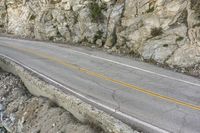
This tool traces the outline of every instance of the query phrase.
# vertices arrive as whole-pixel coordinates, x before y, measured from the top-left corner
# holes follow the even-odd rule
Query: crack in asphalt
[[[117,103],[117,107],[115,108],[115,112],[114,112],[110,114],[111,116],[115,114],[116,112],[120,110],[120,104],[118,100],[117,102],[116,96],[116,92],[121,89],[116,89],[118,90],[113,90],[112,95],[112,99]]]
[[[186,113],[184,113],[183,122],[181,124],[183,125],[181,125],[179,130],[178,133],[182,133],[183,128],[185,125],[187,121],[186,117],[189,115]]]

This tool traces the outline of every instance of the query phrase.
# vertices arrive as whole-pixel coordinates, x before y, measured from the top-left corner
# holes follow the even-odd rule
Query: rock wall
[[[199,67],[200,61],[200,1],[196,0],[1,0],[0,5],[0,31],[10,33],[16,35],[44,40],[71,42],[79,44],[86,44],[90,46],[94,45],[97,47],[101,47],[107,49],[108,51],[133,55],[142,58],[142,59],[152,61],[172,67],[190,68]]]

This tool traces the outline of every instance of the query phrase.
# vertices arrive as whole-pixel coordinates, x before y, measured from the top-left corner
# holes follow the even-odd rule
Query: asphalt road
[[[200,80],[195,78],[171,71],[167,70],[148,64],[136,61],[128,58],[110,55],[99,51],[74,47],[70,46],[62,47],[62,45],[53,45],[49,43],[12,39],[0,37],[0,54],[5,55],[49,77],[54,80],[59,81],[61,84],[69,86],[76,92],[85,96],[92,101],[100,105],[104,105],[101,108],[116,117],[132,125],[135,125],[141,129],[151,128],[150,132],[162,132],[167,131],[177,133],[200,133]],[[117,111],[115,113],[111,111],[111,110]]]

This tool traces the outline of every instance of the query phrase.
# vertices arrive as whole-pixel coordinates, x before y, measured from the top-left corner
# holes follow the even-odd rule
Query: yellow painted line
[[[174,103],[178,105],[183,105],[181,106],[187,107],[194,110],[200,110],[200,106],[195,105],[179,100],[168,96],[162,95],[152,91],[147,90],[131,84],[118,80],[116,80],[106,76],[99,73],[94,72],[87,69],[83,68],[80,67],[70,63],[65,60],[62,60],[58,58],[50,56],[50,55],[37,51],[30,49],[24,48],[20,48],[13,46],[6,46],[12,48],[13,48],[20,51],[30,53],[37,56],[45,58],[54,62],[62,65],[68,68],[70,68],[86,74],[97,78],[112,82],[113,83],[129,88],[136,90],[140,92],[151,96],[154,97],[164,100],[169,102]]]

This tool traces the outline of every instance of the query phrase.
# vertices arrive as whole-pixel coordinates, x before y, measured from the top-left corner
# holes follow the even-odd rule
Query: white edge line
[[[21,65],[25,68],[35,73],[43,78],[44,78],[57,85],[65,89],[73,94],[77,95],[79,98],[84,99],[105,109],[111,112],[115,112],[113,113],[117,114],[122,117],[132,121],[132,122],[136,123],[145,127],[144,131],[145,130],[151,129],[153,131],[157,131],[159,133],[170,133],[170,132],[155,126],[148,123],[140,120],[136,118],[119,111],[116,110],[100,103],[93,100],[77,92],[76,92],[73,90],[59,83],[35,70],[23,64],[22,63],[15,60],[10,57],[7,56],[3,54],[0,54],[0,56],[1,56],[10,60],[16,63]]]
[[[176,80],[177,81],[186,83],[191,85],[198,86],[200,87],[200,84],[195,83],[188,81],[180,79],[174,78],[173,77],[161,74],[151,71],[147,70],[137,67],[136,67],[126,64],[116,61],[115,61],[101,57],[93,55],[78,51],[71,49],[70,50],[76,53],[78,53],[84,55],[90,56],[90,57],[102,60],[113,63],[119,65],[127,67],[138,70],[148,73],[156,75],[162,77],[167,78],[172,80]]]

